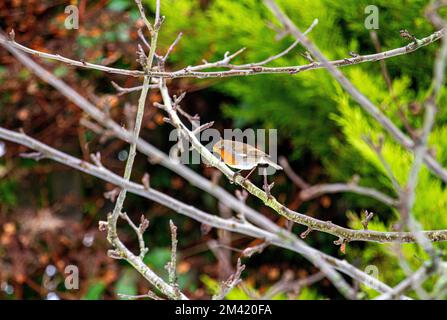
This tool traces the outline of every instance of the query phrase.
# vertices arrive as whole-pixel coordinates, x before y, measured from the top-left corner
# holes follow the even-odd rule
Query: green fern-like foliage
[[[392,189],[391,180],[378,156],[365,141],[363,137],[368,136],[377,141],[380,136],[385,136],[381,153],[391,168],[396,179],[402,186],[406,184],[413,159],[413,155],[399,145],[370,117],[342,91],[338,89],[338,113],[334,113],[331,118],[339,125],[343,135],[343,139],[333,139],[333,144],[340,152],[341,156],[337,162],[326,162],[334,173],[338,168],[344,168],[343,163],[349,162],[351,169],[355,167],[355,172],[366,177],[377,188],[387,190]],[[351,80],[364,93],[372,92],[373,101],[398,125],[403,128],[402,122],[397,116],[398,106],[408,106],[411,101],[424,102],[418,98],[426,96],[411,89],[412,81],[406,76],[394,80],[392,89],[395,99],[390,99],[390,95],[388,90],[380,79],[359,69],[352,69],[348,73]],[[447,224],[447,217],[444,213],[447,199],[447,191],[443,182],[424,167],[419,174],[419,179],[416,191],[416,200],[413,210],[414,217],[420,222],[423,229],[437,229],[444,228]],[[397,252],[387,245],[367,244],[366,250],[362,250],[363,265],[374,264],[382,270],[385,280],[393,282],[404,278],[404,273],[395,273],[398,268],[398,255],[389,253]],[[444,116],[440,114],[437,126],[430,136],[430,148],[441,151],[437,153],[437,160],[445,166],[447,162],[445,151],[442,150],[446,140],[445,132],[447,127],[443,124]],[[376,220],[370,225],[370,229],[377,230],[390,230],[399,217],[398,212],[393,208],[391,218],[386,212],[376,211]],[[414,245],[403,245],[402,252],[414,268],[421,265],[421,261],[426,258],[426,254]],[[351,213],[348,217],[352,228],[362,228],[358,216]],[[413,125],[419,128],[423,119],[423,112],[410,118]],[[358,249],[354,249],[352,255],[360,254]],[[444,94],[440,100],[445,100]],[[342,177],[343,173],[337,175]]]

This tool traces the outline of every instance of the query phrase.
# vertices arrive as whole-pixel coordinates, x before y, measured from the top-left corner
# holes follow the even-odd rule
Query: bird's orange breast
[[[231,165],[236,165],[236,159],[232,152],[228,152],[223,149],[225,148],[221,148],[220,151],[220,155],[222,159],[226,164]]]

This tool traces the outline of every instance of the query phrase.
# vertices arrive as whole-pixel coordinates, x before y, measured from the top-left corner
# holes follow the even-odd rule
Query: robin
[[[236,172],[234,177],[242,171],[245,170],[252,170],[244,178],[245,181],[254,171],[258,166],[267,168],[269,166],[281,171],[283,168],[271,160],[269,155],[251,145],[236,141],[220,139],[213,147],[213,152],[218,153],[225,164],[231,167],[240,170]],[[270,192],[272,186],[268,186],[266,170],[265,169],[264,180],[264,189],[269,197],[271,197]]]

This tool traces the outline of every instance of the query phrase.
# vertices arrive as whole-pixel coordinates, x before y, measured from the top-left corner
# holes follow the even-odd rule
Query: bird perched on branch
[[[258,166],[266,169],[269,165],[277,170],[282,170],[283,168],[271,160],[270,156],[264,152],[251,145],[236,141],[220,139],[213,147],[213,152],[219,154],[223,162],[227,165],[238,170],[234,177],[244,170],[252,170],[242,179],[246,180],[254,171]],[[266,170],[265,169],[264,180],[264,189],[269,197],[271,198],[270,191],[274,184],[268,185]]]

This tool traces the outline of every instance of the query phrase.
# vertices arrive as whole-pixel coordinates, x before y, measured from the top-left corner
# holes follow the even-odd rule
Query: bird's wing
[[[264,152],[260,150],[250,146],[250,147],[247,151],[247,156],[254,157],[262,157],[269,158],[269,155]]]

